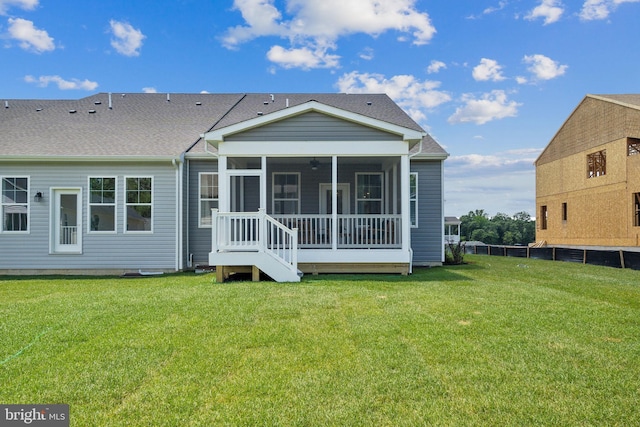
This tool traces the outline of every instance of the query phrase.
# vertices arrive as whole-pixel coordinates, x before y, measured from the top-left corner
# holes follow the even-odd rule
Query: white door
[[[54,253],[81,253],[82,249],[82,222],[81,193],[81,189],[53,189],[53,196],[52,235],[52,248]]]

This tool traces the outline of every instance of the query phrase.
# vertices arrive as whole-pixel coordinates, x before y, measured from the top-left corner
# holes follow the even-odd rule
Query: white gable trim
[[[217,147],[218,143],[223,142],[226,136],[245,131],[272,123],[291,117],[313,111],[322,113],[366,126],[402,136],[403,140],[413,142],[420,141],[426,134],[426,133],[401,126],[337,108],[315,101],[310,101],[305,103],[280,110],[273,113],[261,116],[219,129],[202,135],[207,142]]]

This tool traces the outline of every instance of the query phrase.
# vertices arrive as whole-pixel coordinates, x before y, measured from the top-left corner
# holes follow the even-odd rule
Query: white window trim
[[[385,181],[383,172],[356,172],[355,175],[355,214],[362,214],[359,211],[359,202],[368,200],[373,201],[380,201],[381,213],[385,212]],[[378,199],[364,199],[358,198],[358,175],[379,175],[381,182],[381,197]]]
[[[199,172],[198,177],[198,204],[197,208],[198,212],[198,228],[212,228],[212,224],[202,224],[202,201],[217,201],[219,207],[219,195],[220,177],[218,172]],[[211,175],[218,176],[218,198],[206,199],[201,197],[202,179],[202,175]]]
[[[31,228],[31,197],[32,197],[30,188],[31,186],[31,177],[23,175],[2,175],[0,178],[0,221],[2,221],[0,224],[0,234],[5,233],[13,235],[22,234],[30,234]],[[3,203],[2,188],[3,190],[3,180],[6,178],[17,178],[15,179],[26,178],[27,180],[27,229],[14,231],[15,230],[4,230],[4,212],[5,206],[16,205],[23,205],[20,203]]]
[[[118,224],[117,212],[118,192],[118,180],[116,176],[89,176],[87,180],[87,194],[88,192],[87,200],[87,234],[117,234]],[[91,203],[91,180],[96,178],[107,179],[115,179],[115,188],[114,201],[112,204],[102,203]],[[106,230],[102,231],[98,230],[91,230],[91,206],[113,206],[114,210],[114,230]]]
[[[275,214],[275,209],[276,201],[290,201],[297,200],[297,214],[294,215],[299,215],[301,211],[301,187],[302,189],[301,180],[301,172],[272,172],[272,190],[271,194],[272,202],[271,212]],[[297,199],[275,199],[275,175],[297,175],[297,192],[298,196]]]
[[[128,234],[153,234],[154,230],[155,216],[155,177],[152,175],[137,175],[135,176],[125,176],[124,178],[123,197],[124,195],[123,212],[123,233]],[[132,204],[127,203],[127,180],[133,178],[150,178],[151,180],[151,230],[128,230],[128,221],[127,210],[128,206],[141,205],[147,205],[138,203]]]
[[[411,202],[415,200],[415,224],[411,224],[411,228],[419,228],[419,195],[418,191],[419,189],[418,172],[410,172],[410,176],[415,176],[415,198],[411,199],[411,191],[409,191],[409,206],[411,206]],[[411,180],[410,178],[409,183],[411,187]],[[410,217],[411,219],[411,214]]]

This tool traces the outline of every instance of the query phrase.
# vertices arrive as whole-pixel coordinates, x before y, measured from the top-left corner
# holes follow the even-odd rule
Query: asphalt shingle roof
[[[99,93],[79,100],[0,100],[0,157],[46,157],[50,156],[71,157],[171,157],[180,155],[198,142],[202,151],[201,134],[257,117],[258,111],[265,115],[286,108],[313,100],[338,108],[415,130],[424,130],[385,94],[273,94],[273,101],[271,94],[185,94]],[[444,153],[443,149],[428,135],[423,142],[423,152]]]

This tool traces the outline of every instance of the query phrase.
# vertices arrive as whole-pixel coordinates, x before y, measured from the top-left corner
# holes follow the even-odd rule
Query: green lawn
[[[640,418],[640,272],[568,263],[466,255],[471,264],[419,270],[409,277],[385,275],[347,275],[305,276],[300,284],[236,282],[215,283],[214,275],[183,274],[141,278],[0,278],[0,403],[69,403],[72,426],[151,426],[280,425],[284,426],[539,425],[635,425]]]

